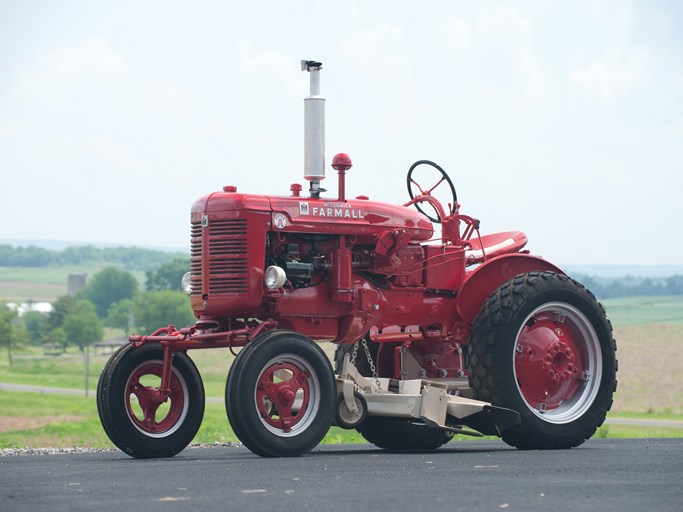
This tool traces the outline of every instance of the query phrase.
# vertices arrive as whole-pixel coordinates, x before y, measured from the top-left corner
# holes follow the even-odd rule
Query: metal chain
[[[351,364],[355,364],[355,363],[357,356],[359,342],[358,341],[354,343],[351,356],[350,358],[350,362]]]
[[[375,381],[376,385],[381,388],[376,369],[373,359],[370,352],[369,347],[365,338],[361,338],[361,339],[355,342],[353,346],[350,358],[350,363],[355,365],[358,353],[359,343],[362,344],[371,372],[371,376]]]
[[[366,357],[370,366],[372,377],[374,379],[377,386],[381,388],[380,383],[377,375],[376,368],[374,364],[373,359],[370,353],[369,347],[365,338],[361,338],[361,343],[365,351]]]

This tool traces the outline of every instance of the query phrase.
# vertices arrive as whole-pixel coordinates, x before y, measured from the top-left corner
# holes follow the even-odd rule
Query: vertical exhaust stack
[[[301,60],[301,70],[310,72],[310,94],[304,100],[304,163],[305,171],[304,178],[310,182],[310,197],[317,198],[326,190],[320,187],[320,183],[325,177],[325,160],[324,156],[325,144],[325,99],[320,96],[320,72],[323,63],[307,60]]]

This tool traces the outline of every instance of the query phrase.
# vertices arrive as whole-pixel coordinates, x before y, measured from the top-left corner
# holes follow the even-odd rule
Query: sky
[[[189,210],[195,199],[230,184],[248,193],[289,195],[289,185],[303,180],[303,98],[308,95],[308,74],[300,71],[301,58],[322,61],[321,92],[326,100],[326,156],[328,164],[337,151],[349,154],[355,166],[347,173],[347,198],[362,194],[381,201],[402,204],[408,200],[405,177],[412,162],[429,158],[445,168],[455,184],[462,212],[480,219],[483,234],[518,229],[528,234],[530,251],[559,264],[683,264],[683,216],[680,212],[683,176],[683,2],[658,0],[514,1],[457,1],[321,0],[240,2],[218,1],[0,1],[0,239],[49,240],[180,248],[189,246]],[[323,186],[336,198],[336,173],[329,166]]]

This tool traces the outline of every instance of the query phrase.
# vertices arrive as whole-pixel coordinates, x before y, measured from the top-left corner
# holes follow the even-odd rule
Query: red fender
[[[560,268],[540,257],[527,254],[505,254],[487,261],[468,274],[457,295],[456,306],[458,314],[469,323],[473,323],[482,305],[489,295],[506,281],[521,273],[525,273],[533,271],[551,271],[561,274],[566,274]]]

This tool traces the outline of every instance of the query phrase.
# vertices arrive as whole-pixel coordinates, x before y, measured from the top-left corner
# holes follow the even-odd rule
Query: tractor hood
[[[270,217],[270,225],[268,230],[303,233],[356,236],[363,237],[370,236],[375,237],[392,230],[404,230],[412,240],[417,242],[429,240],[434,234],[433,226],[422,214],[410,208],[360,198],[342,201],[332,199],[303,197],[277,197],[253,194],[238,193],[236,187],[226,186],[222,192],[216,192],[198,199],[192,206],[192,222],[201,222],[202,214],[214,218],[237,218],[240,212],[251,212],[268,213]]]

